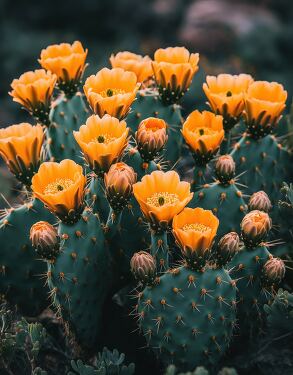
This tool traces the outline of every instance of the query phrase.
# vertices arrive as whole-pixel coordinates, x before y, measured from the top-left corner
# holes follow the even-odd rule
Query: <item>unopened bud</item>
[[[216,163],[215,166],[215,172],[217,177],[220,181],[222,183],[227,183],[233,179],[235,175],[235,163],[233,159],[230,155],[223,155],[218,158]]]
[[[144,251],[140,251],[140,252],[134,254],[130,262],[131,270],[131,271],[136,279],[144,284],[145,284],[149,285],[153,283],[156,277],[156,264],[155,260],[152,256],[152,255]]]
[[[109,171],[105,174],[104,179],[107,198],[111,207],[115,212],[119,212],[126,207],[132,195],[133,191],[132,187],[136,180],[136,174],[133,169],[133,168],[122,162],[114,164],[110,167]]]
[[[165,121],[161,119],[153,117],[149,117],[141,122],[135,135],[136,140],[138,149],[143,160],[146,162],[152,161],[156,157],[157,157],[162,150],[168,138],[167,133],[167,127]]]
[[[285,265],[282,259],[273,257],[271,257],[264,265],[262,271],[262,281],[264,286],[268,286],[277,285],[281,282],[285,275]]]
[[[266,237],[270,230],[272,226],[272,222],[268,214],[262,211],[254,210],[246,214],[241,223],[242,238],[244,242],[247,247],[255,247],[259,245]]]
[[[267,194],[263,191],[259,191],[251,195],[248,205],[250,211],[254,210],[258,210],[263,211],[267,213],[271,210],[272,206],[271,202]]]
[[[240,240],[238,234],[235,232],[230,232],[223,236],[218,243],[216,254],[217,258],[217,262],[219,266],[223,266],[229,262],[239,250],[239,244]]]
[[[30,230],[30,238],[32,245],[35,249],[39,256],[45,259],[50,260],[54,259],[59,253],[59,237],[56,230],[50,223],[43,221],[39,221],[32,226]]]

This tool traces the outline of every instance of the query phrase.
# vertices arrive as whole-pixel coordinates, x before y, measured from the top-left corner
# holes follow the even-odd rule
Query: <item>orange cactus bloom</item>
[[[83,174],[82,167],[71,160],[65,159],[59,163],[53,162],[46,162],[41,165],[38,172],[34,176],[32,180],[32,188],[34,195],[44,203],[47,208],[61,220],[66,223],[72,224],[78,220],[82,212],[84,205],[84,195],[86,182],[86,178]]]
[[[244,108],[244,95],[247,91],[249,85],[253,83],[253,79],[250,75],[244,74],[236,75],[224,74],[220,74],[217,76],[207,76],[206,80],[207,82],[203,84],[203,89],[209,101],[210,106],[215,113],[223,116],[224,120],[224,126],[225,130],[230,130],[239,120]]]
[[[205,266],[204,265],[209,256],[211,247],[215,238],[219,224],[218,218],[209,210],[205,210],[201,208],[185,208],[182,212],[175,216],[173,220],[173,234],[187,261],[191,265],[199,267]]]
[[[85,51],[80,41],[76,41],[72,44],[64,43],[49,46],[41,51],[41,55],[39,61],[42,67],[56,74],[58,78],[58,85],[60,89],[65,91],[68,94],[72,94],[76,92],[79,85],[86,66],[87,48]]]
[[[197,162],[205,164],[216,154],[224,137],[223,121],[223,117],[208,111],[203,111],[202,113],[197,110],[191,113],[186,120],[181,131],[184,138],[194,156],[194,157]]]
[[[12,90],[9,94],[13,97],[13,101],[17,102],[26,108],[31,114],[35,116],[38,121],[43,122],[44,118],[48,118],[51,100],[55,84],[57,79],[56,75],[52,74],[51,72],[47,72],[43,69],[38,69],[40,70],[30,71],[25,73],[21,75],[18,79],[14,79],[11,84]],[[47,123],[44,124],[48,125]]]
[[[44,139],[44,134],[42,126],[40,125],[33,126],[28,123],[21,123],[17,125],[13,125],[3,129],[0,129],[0,154],[6,163],[11,172],[24,184],[30,186],[32,176],[35,174],[39,167],[40,163],[42,146]]]
[[[245,110],[244,115],[248,131],[256,138],[262,137],[270,133],[277,124],[286,105],[287,93],[281,84],[275,82],[257,81],[250,85],[245,96]]]
[[[153,117],[149,117],[144,120],[140,123],[137,131],[135,134],[138,149],[144,161],[147,162],[153,160],[160,152],[163,148],[166,143],[168,138],[167,131],[167,126],[166,122],[162,119],[157,118]]]
[[[131,105],[135,98],[137,90],[138,90],[140,85],[137,81],[135,73],[131,72],[127,72],[120,68],[114,68],[112,69],[104,68],[95,75],[90,76],[86,81],[84,87],[84,91],[88,101],[93,111],[101,117],[105,114],[108,114],[119,119],[123,119],[128,114]]]
[[[179,175],[174,171],[163,172],[161,171],[155,171],[148,175],[144,176],[141,181],[133,185],[133,189],[134,195],[139,204],[142,211],[147,220],[150,222],[151,228],[155,230],[162,229],[166,229],[171,222],[174,216],[180,212],[189,202],[192,198],[194,194],[190,192],[190,185],[188,182],[180,181]]]
[[[109,115],[105,115],[101,118],[96,115],[92,115],[87,119],[86,124],[80,127],[79,131],[74,131],[74,136],[82,151],[91,169],[95,171],[96,174],[101,175],[108,171],[111,165],[119,160],[128,143],[128,138],[129,128],[127,128],[125,121],[120,121],[116,118]]]
[[[185,47],[169,47],[165,49],[158,49],[155,53],[152,65],[156,81],[158,85],[162,100],[168,103],[173,103],[179,101],[191,84],[194,74],[198,71],[199,53],[194,54],[189,52]]]
[[[143,56],[133,53],[126,51],[120,52],[115,55],[111,54],[110,61],[112,68],[121,68],[125,70],[125,71],[129,71],[135,73],[137,77],[137,81],[141,83],[149,79],[153,74],[152,66],[151,61],[152,61],[149,56]]]

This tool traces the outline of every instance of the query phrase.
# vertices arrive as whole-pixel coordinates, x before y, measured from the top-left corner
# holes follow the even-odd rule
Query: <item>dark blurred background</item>
[[[202,108],[205,101],[201,88],[205,75],[226,72],[231,73],[250,72],[256,79],[273,80],[283,83],[289,93],[288,105],[293,91],[293,71],[292,67],[293,43],[293,0],[129,0],[52,0],[48,1],[34,0],[0,0],[0,128],[29,118],[8,95],[11,81],[22,73],[40,67],[37,62],[41,49],[52,43],[80,41],[89,49],[88,60],[90,64],[85,75],[94,73],[103,66],[109,65],[108,58],[112,52],[127,50],[153,56],[154,51],[160,47],[183,45],[192,51],[200,53],[200,71],[196,75],[190,91],[184,98],[183,108],[186,114],[196,108]]]

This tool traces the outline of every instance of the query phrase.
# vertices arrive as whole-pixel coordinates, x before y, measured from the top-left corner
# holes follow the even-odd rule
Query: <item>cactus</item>
[[[59,254],[54,262],[48,262],[48,284],[50,288],[53,301],[55,307],[64,320],[68,322],[78,341],[85,347],[92,348],[98,339],[101,326],[102,309],[111,281],[108,270],[110,266],[109,252],[108,252],[104,236],[98,217],[86,209],[79,221],[73,225],[68,225],[60,223],[58,230],[59,236],[62,240]]]
[[[160,277],[156,284],[147,287],[139,294],[138,307],[137,313],[140,327],[147,340],[148,344],[156,351],[164,364],[174,363],[181,368],[193,368],[201,363],[209,365],[217,362],[228,346],[236,320],[235,314],[236,294],[236,289],[228,273],[223,269],[216,269],[208,268],[204,272],[192,270],[186,267],[182,267],[174,269]]]
[[[243,198],[243,194],[237,184],[236,180],[234,180],[235,172],[235,165],[232,158],[228,156],[221,156],[216,163],[215,172],[218,179],[216,182],[210,184],[206,184],[200,189],[195,192],[192,200],[189,205],[191,207],[201,207],[205,209],[209,209],[213,211],[215,215],[219,218],[220,224],[218,232],[218,237],[221,237],[225,234],[232,231],[237,231],[246,211],[246,205]],[[231,171],[225,171],[227,158],[231,166]]]
[[[89,111],[83,96],[79,91],[73,97],[69,99],[65,96],[61,94],[52,107],[50,114],[50,124],[47,130],[47,148],[50,159],[54,161],[60,161],[64,159],[71,159],[80,164],[83,162],[81,154],[77,150],[77,144],[73,136],[73,131],[78,130],[81,125],[85,123],[89,115]]]
[[[46,271],[46,266],[30,244],[29,235],[30,229],[32,225],[41,219],[54,223],[55,219],[43,206],[38,199],[34,199],[25,203],[17,208],[10,208],[0,222],[0,241],[4,245],[0,253],[0,263],[1,267],[0,280],[0,293],[5,295],[7,299],[12,305],[16,305],[23,314],[33,316],[39,314],[43,309],[49,305],[47,293],[48,291],[45,284],[44,275]]]
[[[161,118],[167,123],[168,129],[167,133],[168,135],[168,139],[166,147],[166,150],[163,155],[165,160],[169,162],[169,167],[171,167],[177,162],[181,155],[182,151],[182,137],[180,133],[182,122],[182,118],[180,106],[176,104],[166,105],[163,104],[157,91],[149,89],[140,90],[137,95],[137,100],[133,103],[132,110],[127,117],[127,123],[134,133],[137,131],[140,122],[150,116]]]
[[[283,181],[287,180],[290,167],[290,153],[279,144],[274,136],[268,135],[263,138],[255,139],[245,133],[238,143],[236,143],[232,152],[231,155],[236,163],[237,173],[241,175],[239,179],[247,188],[247,193],[252,193],[263,189],[269,196],[273,204],[277,202],[280,197],[279,190]]]

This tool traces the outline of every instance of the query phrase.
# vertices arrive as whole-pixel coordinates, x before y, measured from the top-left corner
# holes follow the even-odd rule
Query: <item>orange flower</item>
[[[120,68],[108,69],[109,68],[104,68],[95,75],[90,76],[86,81],[84,87],[84,92],[93,111],[101,117],[105,114],[108,114],[119,119],[123,119],[128,114],[131,105],[135,98],[138,89],[140,85],[137,82],[136,75],[132,72],[127,72]]]
[[[43,258],[49,260],[54,260],[59,253],[59,239],[58,234],[56,228],[49,223],[44,221],[40,221],[33,224],[30,230],[30,238],[32,245],[35,249],[38,254]]]
[[[182,134],[192,153],[197,163],[205,164],[216,154],[224,137],[223,122],[222,116],[213,114],[212,112],[204,111],[202,113],[196,110],[190,114],[183,125]]]
[[[65,159],[59,163],[53,162],[46,162],[41,165],[38,172],[34,176],[32,180],[32,188],[34,195],[44,203],[46,207],[61,220],[66,223],[72,224],[78,220],[82,212],[84,205],[84,194],[86,182],[86,178],[83,174],[82,167],[71,160]]]
[[[72,45],[67,43],[62,43],[58,45],[51,45],[41,51],[41,55],[39,61],[42,67],[56,74],[58,78],[58,87],[68,95],[73,95],[77,91],[78,87],[81,83],[81,79],[85,69],[86,65],[85,63],[88,51],[84,49],[82,45],[79,41],[75,41]]]
[[[46,72],[43,68],[35,71],[30,71],[23,74],[17,79],[14,79],[11,84],[12,90],[9,94],[13,97],[13,101],[17,102],[26,108],[37,120],[46,125],[49,125],[49,112],[52,94],[56,83],[57,77],[50,72]]]
[[[249,133],[256,138],[262,137],[270,133],[277,124],[286,105],[285,104],[287,97],[287,91],[285,91],[282,85],[275,82],[257,81],[249,86],[247,93],[245,96],[245,110],[244,114],[246,123]]]
[[[121,68],[125,70],[125,71],[129,71],[135,73],[137,77],[137,81],[141,83],[145,81],[150,78],[153,74],[151,60],[148,56],[143,56],[126,51],[124,52],[120,52],[115,55],[111,54],[110,61],[112,68]]]
[[[188,182],[180,181],[179,175],[174,171],[163,172],[161,171],[155,171],[148,175],[144,176],[141,181],[133,185],[133,189],[134,195],[139,204],[144,215],[151,225],[151,228],[155,230],[166,229],[171,222],[174,216],[180,212],[188,203],[192,199],[193,195],[190,191],[190,185]]]
[[[208,82],[203,84],[203,89],[209,101],[210,106],[215,113],[222,115],[224,119],[223,123],[226,131],[230,130],[239,120],[244,108],[244,93],[246,93],[249,86],[253,81],[253,79],[250,75],[244,74],[236,75],[224,74],[220,74],[217,76],[207,76],[206,81]]]
[[[138,149],[144,161],[148,162],[154,159],[160,152],[163,148],[166,143],[168,138],[167,131],[167,126],[164,120],[157,118],[153,117],[149,117],[144,120],[140,123],[137,131],[135,134]]]
[[[95,171],[96,174],[101,175],[108,171],[111,165],[119,160],[128,142],[128,138],[129,128],[126,127],[126,121],[120,121],[116,118],[109,115],[105,115],[101,118],[96,115],[92,115],[87,119],[86,124],[81,126],[79,130],[73,132],[74,136],[82,151],[91,169]]]
[[[17,125],[13,125],[3,129],[0,129],[0,154],[6,163],[11,172],[23,183],[28,186],[30,186],[32,177],[38,169],[40,164],[42,146],[44,139],[44,133],[41,125],[33,126],[27,123],[21,123]]]
[[[199,208],[185,208],[182,212],[175,216],[173,220],[173,234],[185,257],[189,265],[193,267],[199,268],[203,267],[210,255],[210,251],[219,225],[219,221],[217,217],[212,214],[212,211]]]
[[[167,103],[174,103],[180,100],[180,99],[188,89],[192,81],[194,75],[198,70],[199,54],[192,54],[184,47],[171,47],[164,49],[159,49],[155,52],[153,64],[152,62],[155,79],[159,87],[159,91],[163,101]]]

